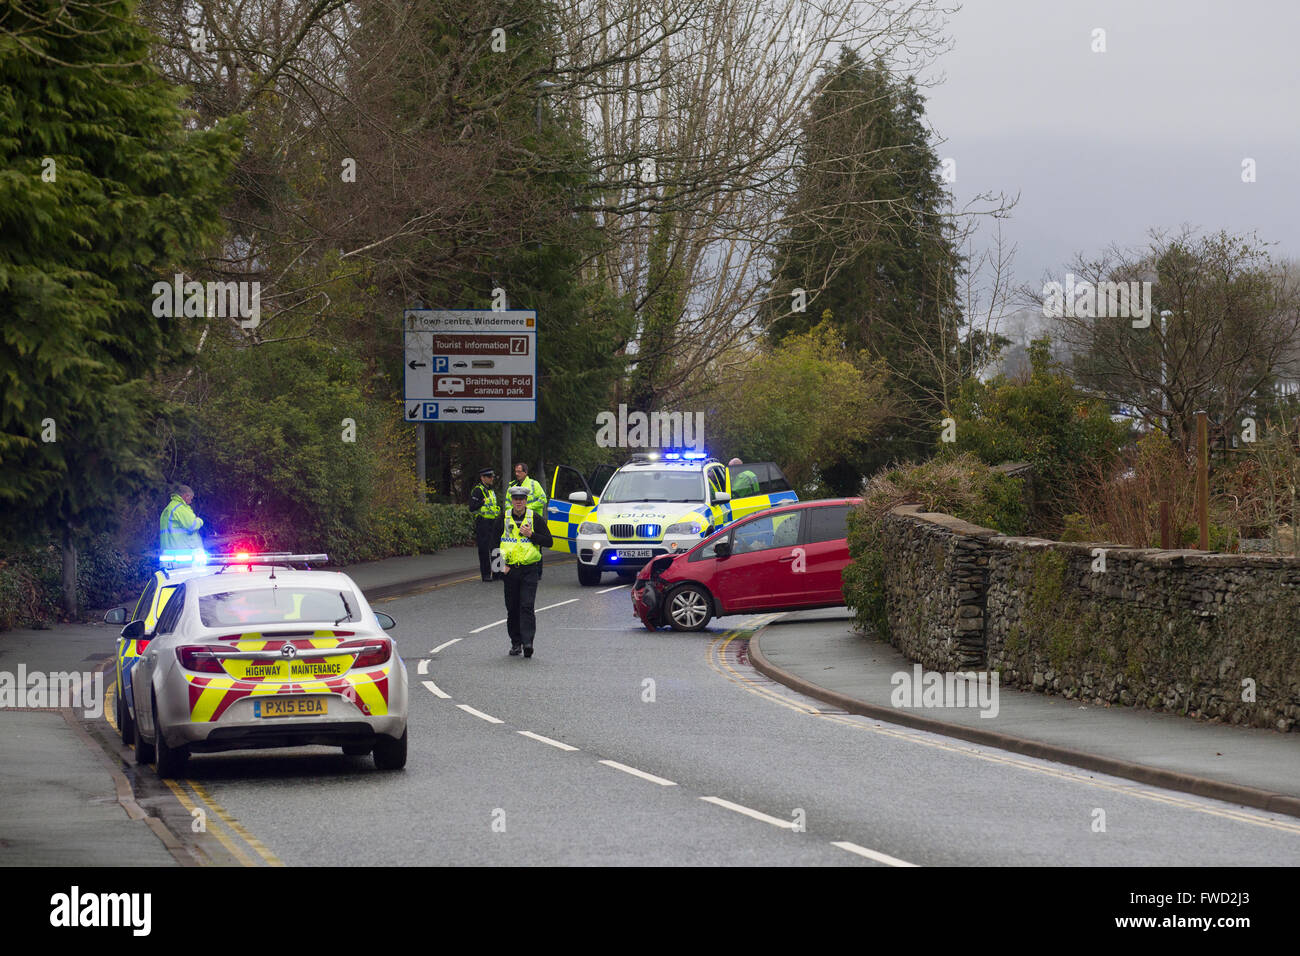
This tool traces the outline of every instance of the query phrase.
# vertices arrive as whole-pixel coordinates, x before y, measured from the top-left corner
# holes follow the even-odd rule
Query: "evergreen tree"
[[[154,471],[155,421],[161,406],[147,380],[160,365],[185,352],[190,332],[184,318],[155,317],[153,283],[170,279],[214,231],[221,188],[239,147],[237,129],[189,131],[178,91],[168,86],[148,63],[150,36],[134,19],[133,2],[66,3],[0,3],[0,369],[0,496],[8,535],[59,533],[65,550],[65,602],[68,606],[69,560],[78,537],[113,526],[121,497],[136,494]]]
[[[795,193],[788,217],[792,225],[774,260],[772,304],[761,318],[773,343],[829,320],[850,348],[888,362],[900,416],[885,442],[876,443],[851,465],[861,476],[893,459],[912,457],[928,444],[930,428],[942,417],[944,371],[957,364],[962,320],[955,288],[963,266],[945,210],[948,198],[924,122],[924,101],[913,79],[896,80],[881,61],[869,65],[846,48],[836,68],[828,73],[807,119]],[[793,289],[806,289],[808,305],[803,313],[790,310]],[[844,463],[827,463],[828,470],[843,469]]]

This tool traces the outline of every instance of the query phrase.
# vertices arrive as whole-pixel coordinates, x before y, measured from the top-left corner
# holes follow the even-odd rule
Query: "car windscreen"
[[[601,497],[601,502],[702,502],[706,500],[704,493],[704,481],[701,472],[640,470],[636,471],[620,471],[610,479]]]
[[[330,589],[291,586],[242,589],[199,595],[198,602],[201,623],[207,627],[241,627],[249,625],[302,622],[357,622],[361,620],[358,599],[354,593]]]

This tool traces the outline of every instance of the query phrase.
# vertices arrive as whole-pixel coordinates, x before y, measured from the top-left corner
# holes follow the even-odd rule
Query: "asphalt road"
[[[534,659],[508,657],[501,584],[469,580],[376,604],[399,621],[395,632],[411,681],[409,764],[404,772],[378,773],[370,760],[320,748],[195,756],[176,791],[213,813],[212,824],[242,862],[297,865],[438,864],[821,865],[1293,865],[1300,857],[1300,821],[1123,781],[837,712],[759,676],[745,661],[745,634],[764,618],[726,618],[699,634],[647,633],[632,615],[627,586],[608,574],[601,588],[581,588],[568,564],[547,568],[537,599],[539,628]],[[142,769],[138,787],[163,793]]]

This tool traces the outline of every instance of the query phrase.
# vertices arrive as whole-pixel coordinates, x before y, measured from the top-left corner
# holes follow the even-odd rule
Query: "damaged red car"
[[[680,631],[699,631],[713,618],[737,614],[806,609],[844,605],[841,572],[849,561],[846,533],[847,515],[862,499],[844,498],[800,502],[768,509],[724,527],[683,554],[658,557],[645,566],[638,575],[631,593],[634,613],[651,631],[666,625]]]

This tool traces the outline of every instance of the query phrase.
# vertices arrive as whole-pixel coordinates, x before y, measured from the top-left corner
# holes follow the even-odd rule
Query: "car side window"
[[[809,543],[821,542],[843,539],[847,536],[847,516],[851,507],[846,505],[836,505],[811,509],[810,522]]]
[[[763,471],[759,475],[761,494],[769,494],[790,491],[791,487],[778,467],[772,462],[762,464]]]
[[[157,580],[153,577],[148,585],[142,594],[136,605],[130,620],[142,620],[146,618],[149,612],[157,586]]]
[[[707,473],[710,486],[714,494],[726,491],[725,476],[720,466],[714,466],[709,468]]]
[[[734,530],[735,542],[732,553],[739,554],[749,553],[777,548],[791,547],[798,544],[802,511],[794,511],[783,514],[761,516],[745,523]]]
[[[720,536],[702,547],[691,556],[688,560],[693,561],[716,558],[716,547],[720,542],[732,542],[732,534],[728,533]]]
[[[155,634],[160,635],[171,633],[175,628],[179,620],[184,603],[185,590],[182,584],[176,588],[174,593],[169,600],[159,619]]]

